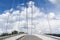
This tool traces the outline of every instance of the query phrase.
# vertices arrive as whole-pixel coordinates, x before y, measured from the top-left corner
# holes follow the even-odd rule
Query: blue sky
[[[29,26],[28,27],[29,27],[29,32],[31,32],[31,27],[34,28],[34,25],[37,27],[33,30],[33,33],[35,33],[35,30],[36,30],[36,32],[40,33],[41,32],[41,33],[45,33],[46,32],[46,33],[50,33],[50,30],[49,30],[49,24],[48,24],[48,20],[49,20],[49,23],[50,23],[51,29],[53,33],[60,33],[59,31],[60,31],[60,23],[59,22],[60,22],[60,3],[59,0],[0,0],[0,33],[2,33],[6,31],[6,27],[7,27],[7,30],[9,32],[10,31],[10,32],[14,30],[21,31],[19,30],[21,26],[22,27],[22,31],[25,31],[25,29],[23,29],[23,28],[27,28],[26,24],[27,25],[27,22],[26,22],[26,14],[28,18],[28,24]],[[31,20],[32,16],[31,15],[32,14],[32,11],[33,11],[33,23],[34,25],[33,26],[31,22],[32,20]],[[31,9],[31,4],[33,4],[33,6],[32,6],[33,10]],[[26,10],[27,10],[27,13],[26,13]],[[47,15],[48,15],[48,18],[47,18]],[[18,24],[19,24],[19,27],[18,27]],[[8,19],[8,17],[10,18]],[[9,22],[7,23],[7,21]],[[47,19],[49,19],[47,20]],[[21,11],[20,11],[21,10]],[[8,19],[8,20],[7,20]]]
[[[40,8],[44,8],[43,12],[44,11],[45,13],[48,9],[50,11],[53,11],[55,9],[55,5],[54,5],[47,0],[37,0],[39,1],[35,0],[0,0],[0,13],[2,13],[6,10],[8,10],[12,8],[17,9],[16,6],[22,3],[26,4],[23,6],[27,6],[26,3],[30,1],[34,1],[35,2],[35,6],[39,7]],[[51,9],[52,9],[53,10],[51,10]]]

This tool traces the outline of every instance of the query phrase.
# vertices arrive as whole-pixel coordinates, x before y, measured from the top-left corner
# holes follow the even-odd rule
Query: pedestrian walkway
[[[4,39],[5,40],[15,40],[27,34],[22,34],[20,35],[19,35],[12,37]]]
[[[45,40],[59,40],[57,39],[56,39],[49,37],[45,35],[42,35],[34,34],[34,36],[38,36],[37,37],[42,39]]]

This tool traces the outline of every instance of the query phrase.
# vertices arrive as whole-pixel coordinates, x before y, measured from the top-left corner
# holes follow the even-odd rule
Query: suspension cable
[[[9,15],[8,13],[6,21],[6,33],[8,33],[8,29],[9,23],[9,18],[11,14]],[[12,2],[12,7],[13,9],[14,0]],[[9,12],[10,14],[10,11]]]
[[[18,29],[20,33],[21,31],[21,25],[20,27],[21,21],[20,23],[21,19],[20,18],[21,14],[21,10],[19,9],[20,10],[18,15],[17,15],[19,18]],[[19,0],[18,0],[18,4],[20,4],[20,3]],[[20,6],[22,5],[18,5]]]
[[[38,0],[37,6],[38,4],[39,6],[40,1],[41,0]],[[40,33],[41,29],[40,28],[39,34],[42,34]],[[41,23],[40,26],[41,28]],[[39,8],[40,8],[41,7],[39,7]],[[40,23],[40,22],[39,21],[39,23]]]
[[[26,8],[26,21],[27,33],[28,35],[28,13]]]
[[[12,0],[12,9],[14,6],[15,0]]]
[[[51,34],[51,27],[49,17],[47,13],[47,16],[48,26]],[[48,11],[46,7],[46,13]],[[46,4],[45,4],[46,6],[48,5]]]
[[[33,22],[33,4],[31,2],[31,34],[32,36],[32,32]]]
[[[50,35],[52,32],[51,33],[51,28],[50,21],[48,15],[47,14],[47,19],[50,31]]]
[[[26,22],[27,34],[29,34],[28,31],[28,11],[26,6]]]
[[[9,21],[9,14],[7,15],[6,24],[6,33],[8,33],[8,29]]]
[[[25,20],[26,18],[26,25],[24,25],[24,29],[25,28],[27,32],[26,32],[28,35],[28,15],[27,6],[25,9],[25,14],[26,12],[25,16],[26,14]],[[24,5],[25,4],[25,0],[23,0]]]

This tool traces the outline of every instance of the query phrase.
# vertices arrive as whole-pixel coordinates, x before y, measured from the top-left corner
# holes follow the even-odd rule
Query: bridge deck
[[[25,36],[17,40],[42,40],[42,39],[37,37],[33,35],[25,35]]]
[[[57,39],[56,39],[49,37],[45,35],[36,35],[38,34],[31,35],[21,34],[23,35],[19,35],[12,37],[4,39],[5,40],[59,40]]]

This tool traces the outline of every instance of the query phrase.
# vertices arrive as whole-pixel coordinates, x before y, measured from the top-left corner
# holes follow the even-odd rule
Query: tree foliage
[[[13,31],[12,34],[18,34],[18,31]]]

